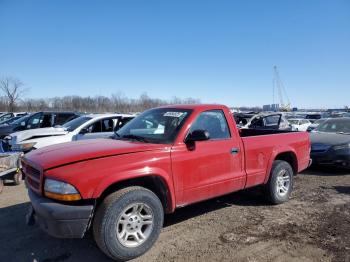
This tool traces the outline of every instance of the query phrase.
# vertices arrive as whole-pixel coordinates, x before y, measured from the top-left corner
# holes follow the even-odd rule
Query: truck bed
[[[282,134],[289,133],[294,133],[297,131],[280,130],[276,130],[270,129],[272,130],[264,129],[251,129],[244,128],[240,129],[240,136],[243,137],[257,136],[264,135]]]
[[[268,168],[273,160],[277,158],[283,160],[283,155],[279,158],[276,154],[282,154],[286,152],[293,152],[294,156],[293,158],[296,160],[295,173],[306,168],[309,163],[309,134],[305,132],[284,131],[278,130],[265,130],[241,129],[240,134],[243,143],[245,155],[245,167],[247,175],[247,181],[246,186],[249,187],[264,183],[267,176],[267,172],[270,172]]]

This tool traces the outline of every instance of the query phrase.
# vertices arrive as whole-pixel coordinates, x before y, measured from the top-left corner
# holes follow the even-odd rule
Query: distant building
[[[346,107],[345,108],[337,109],[329,109],[326,111],[330,113],[339,112],[350,112],[350,109]]]
[[[271,104],[267,105],[263,105],[263,111],[271,111],[276,112],[274,111],[279,111],[280,107],[279,108],[279,104]]]

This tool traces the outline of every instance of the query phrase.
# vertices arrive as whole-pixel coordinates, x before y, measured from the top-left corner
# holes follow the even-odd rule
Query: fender
[[[267,170],[266,171],[264,184],[266,184],[268,182],[270,175],[273,163],[278,155],[284,153],[292,153],[296,159],[298,159],[295,150],[290,146],[277,146],[279,147],[275,147],[272,152],[267,166]]]
[[[162,179],[167,189],[168,208],[167,212],[174,212],[176,205],[176,197],[175,192],[173,186],[171,175],[159,168],[151,167],[144,167],[144,168],[133,170],[129,170],[122,172],[118,172],[118,174],[106,176],[99,184],[95,189],[92,195],[92,198],[99,198],[106,189],[112,185],[127,181],[128,180],[146,177],[154,176],[158,177]]]

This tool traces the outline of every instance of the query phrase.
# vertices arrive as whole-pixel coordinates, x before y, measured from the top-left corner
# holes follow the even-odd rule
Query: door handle
[[[238,154],[239,152],[239,148],[232,148],[230,152],[232,153],[230,154]]]

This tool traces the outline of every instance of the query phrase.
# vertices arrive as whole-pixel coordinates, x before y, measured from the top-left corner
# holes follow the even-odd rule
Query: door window
[[[108,132],[113,132],[114,130],[115,125],[116,127],[117,128],[119,123],[121,123],[123,125],[128,121],[120,122],[123,119],[119,119],[116,117],[113,118],[109,118],[97,121],[89,126],[87,127],[88,133]],[[119,122],[116,124],[117,120]],[[130,120],[129,118],[128,122]]]
[[[190,132],[194,131],[195,130],[205,130],[209,132],[209,134],[210,140],[217,139],[225,139],[230,138],[230,134],[226,119],[222,110],[209,110],[211,111],[206,111],[201,113],[197,118],[190,128]]]
[[[40,122],[40,126],[41,128],[50,127],[52,126],[52,114],[45,114]]]
[[[279,115],[273,115],[265,117],[266,126],[268,127],[271,126],[278,126],[279,122],[280,122],[281,116]]]
[[[75,118],[75,115],[70,113],[59,113],[55,115],[55,125],[62,125],[67,122]]]
[[[95,133],[102,132],[101,120],[100,120],[96,122],[87,127],[88,134],[89,133]]]
[[[109,118],[111,119],[108,119],[102,120],[102,132],[112,132],[113,130],[114,123],[113,119]]]
[[[117,131],[121,128],[132,119],[134,118],[132,117],[120,117],[117,122],[115,129],[115,131]]]
[[[43,117],[43,114],[41,113],[37,114],[36,114],[31,117],[28,121],[27,126],[28,129],[38,128],[39,127]]]

